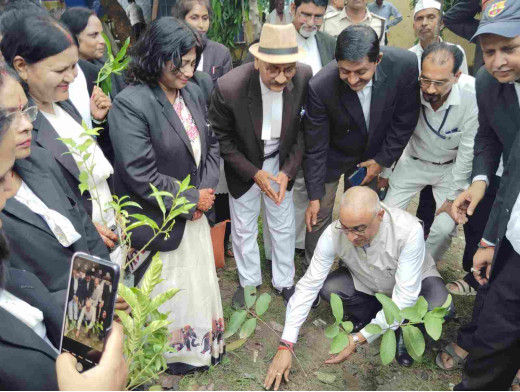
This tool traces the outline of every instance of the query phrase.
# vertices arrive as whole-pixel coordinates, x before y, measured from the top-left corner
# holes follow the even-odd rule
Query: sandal
[[[478,292],[465,281],[463,279],[459,279],[447,284],[446,287],[449,292],[454,295],[467,296],[474,296]],[[457,290],[450,288],[450,284],[455,284],[457,288]]]
[[[520,390],[518,387],[519,385],[520,387],[520,378],[517,376],[515,376],[514,380],[512,382],[510,390],[515,391],[516,391]],[[516,387],[518,388],[515,388]]]
[[[463,369],[466,359],[459,356],[455,351],[452,344],[448,344],[440,350],[436,357],[436,363],[439,368],[445,371],[452,371],[456,370]],[[441,356],[443,352],[451,356],[454,365],[450,368],[446,368],[443,362]]]
[[[234,258],[234,255],[232,247],[232,243],[230,242],[229,241],[226,245],[225,256],[227,257]]]

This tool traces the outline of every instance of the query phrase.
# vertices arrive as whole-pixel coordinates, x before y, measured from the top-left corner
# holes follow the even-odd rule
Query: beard
[[[438,102],[441,98],[441,95],[439,94],[429,94],[423,93],[423,97],[427,102],[432,103]]]
[[[316,26],[313,26],[313,30],[311,31],[305,30],[307,29],[303,28],[307,26],[304,24],[300,27],[299,31],[300,35],[307,39],[312,37],[316,34],[318,29],[317,28]]]
[[[9,257],[10,252],[9,251],[9,247],[7,239],[4,234],[2,230],[0,230],[0,290],[4,287],[5,271],[4,263]]]

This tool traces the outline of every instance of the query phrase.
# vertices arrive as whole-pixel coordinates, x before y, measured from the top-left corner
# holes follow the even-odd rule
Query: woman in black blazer
[[[10,99],[26,109],[25,115],[20,119],[12,120],[11,126],[15,135],[15,162],[12,173],[11,186],[8,192],[9,199],[0,215],[3,222],[3,228],[11,246],[10,265],[15,268],[26,270],[37,275],[42,282],[61,304],[65,303],[72,255],[76,252],[83,251],[107,259],[109,255],[89,216],[78,201],[65,180],[55,160],[49,152],[41,148],[31,145],[31,123],[37,112],[37,108],[28,101],[21,85],[13,80],[10,86]],[[52,230],[49,223],[37,212],[42,212],[41,207],[34,207],[34,196],[29,203],[19,191],[23,187],[22,191],[31,192],[48,208],[58,213],[73,226],[60,226],[61,230],[69,227],[70,232],[60,234],[58,230]],[[60,238],[61,234],[66,239]]]
[[[63,176],[92,219],[99,233],[107,246],[112,248],[117,237],[109,228],[115,225],[115,215],[112,209],[105,209],[106,203],[112,200],[110,188],[110,177],[113,169],[96,142],[92,143],[87,150],[91,154],[90,161],[95,162],[94,173],[94,181],[89,183],[89,189],[81,194],[78,188],[79,183],[80,167],[76,158],[69,154],[69,148],[57,138],[70,138],[81,144],[85,139],[81,135],[84,131],[81,125],[81,116],[69,100],[68,88],[76,76],[76,64],[78,60],[78,49],[72,36],[62,24],[47,16],[28,16],[22,17],[15,23],[10,24],[9,29],[5,31],[0,47],[7,63],[15,69],[24,84],[30,99],[38,108],[38,114],[34,124],[32,143],[49,151],[59,164]],[[103,118],[110,108],[104,102],[90,106],[94,118]],[[96,192],[101,200],[100,205],[90,199]]]
[[[119,196],[127,195],[142,206],[142,210],[130,208],[129,213],[145,214],[161,225],[163,220],[163,214],[155,199],[150,196],[152,184],[160,190],[176,195],[181,181],[189,175],[192,188],[182,194],[194,206],[187,214],[179,215],[168,238],[159,236],[146,250],[158,252],[163,263],[163,282],[156,287],[154,295],[171,288],[183,289],[172,300],[162,306],[161,311],[170,311],[173,322],[169,327],[171,344],[178,350],[165,356],[171,371],[181,373],[208,366],[219,361],[224,349],[221,331],[223,327],[222,311],[208,222],[205,215],[212,207],[219,174],[219,151],[217,139],[211,135],[206,124],[205,100],[199,87],[187,81],[192,77],[200,51],[194,31],[182,22],[170,17],[163,17],[152,22],[132,50],[132,58],[128,72],[132,84],[117,96],[109,113],[110,135],[115,152],[115,189]],[[132,231],[132,247],[139,249],[151,239],[153,233],[148,227],[142,226]],[[163,198],[167,211],[172,207],[172,198]]]
[[[210,75],[215,84],[216,80],[228,72],[232,69],[232,60],[230,52],[228,48],[222,44],[211,40],[207,38],[207,33],[210,25],[212,14],[212,8],[209,0],[178,0],[172,11],[174,17],[183,20],[196,30],[203,38],[205,43],[205,48],[202,56],[201,61],[198,65],[197,70],[202,71]]]

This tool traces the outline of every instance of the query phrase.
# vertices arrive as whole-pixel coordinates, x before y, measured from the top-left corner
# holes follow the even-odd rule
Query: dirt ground
[[[333,321],[330,306],[322,301],[318,308],[311,310],[308,318],[301,330],[295,352],[301,364],[294,362],[289,384],[282,383],[281,390],[448,390],[460,380],[460,372],[442,372],[435,364],[435,357],[440,347],[455,338],[458,327],[469,320],[474,297],[454,297],[458,318],[445,325],[441,339],[436,342],[428,338],[424,357],[422,363],[416,363],[410,368],[400,367],[395,361],[387,366],[382,365],[379,355],[379,340],[372,344],[364,346],[348,360],[340,365],[325,365],[324,361],[329,357],[328,352],[331,341],[324,336],[324,327],[312,323],[317,320],[322,320],[329,324]],[[261,322],[255,333],[244,346],[227,354],[225,362],[207,371],[169,380],[170,388],[176,390],[263,390],[263,381],[271,361],[277,350],[279,335]],[[464,236],[461,227],[444,259],[438,267],[446,282],[463,276],[461,262],[464,245]],[[263,269],[263,283],[259,291],[271,293],[273,299],[268,310],[261,318],[268,324],[274,322],[284,325],[285,309],[282,298],[276,295],[271,285],[270,270],[266,267],[262,244],[260,244]],[[234,259],[226,259],[226,268],[218,272],[226,322],[232,313],[231,298],[238,284],[238,279]],[[298,279],[302,274],[301,261],[297,256],[296,261]],[[410,205],[409,211],[415,214],[417,198]],[[227,343],[237,340],[236,334]],[[328,378],[326,383],[319,380]]]

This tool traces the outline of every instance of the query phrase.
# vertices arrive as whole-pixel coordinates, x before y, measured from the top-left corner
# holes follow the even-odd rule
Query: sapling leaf
[[[237,349],[243,345],[247,340],[248,339],[240,339],[226,344],[226,351],[233,351]]]
[[[428,313],[430,316],[431,317],[442,319],[449,313],[449,308],[437,307],[432,310],[433,311],[428,312]]]
[[[415,305],[418,314],[421,319],[425,316],[428,310],[428,304],[426,300],[423,296],[420,296],[417,301]]]
[[[236,333],[241,326],[245,320],[247,316],[247,312],[244,310],[241,310],[234,312],[231,317],[230,321],[227,326],[227,328],[224,334],[224,338],[226,339],[230,337]]]
[[[244,289],[244,294],[245,302],[246,306],[248,309],[252,307],[256,300],[256,286],[245,286]]]
[[[190,175],[188,175],[182,182],[180,187],[180,191],[182,192],[186,190],[188,187],[190,183]]]
[[[269,306],[271,300],[271,296],[267,293],[263,293],[257,300],[255,305],[255,309],[257,316],[260,316],[264,314],[267,310]]]
[[[369,324],[364,327],[364,328],[368,333],[376,335],[382,333],[382,331],[381,327],[377,324]]]
[[[80,191],[80,193],[82,196],[84,192],[89,190],[88,184],[84,183],[80,183],[79,185],[78,183],[78,187]]]
[[[149,296],[153,290],[155,286],[161,278],[160,277],[162,270],[162,262],[159,256],[158,252],[153,255],[152,260],[142,279],[141,288],[142,292],[147,296]]]
[[[403,336],[406,348],[409,355],[416,361],[420,361],[425,349],[425,343],[424,338],[420,330],[416,327],[412,325],[405,325],[401,327],[403,332]]]
[[[169,289],[169,290],[165,292],[158,295],[151,300],[150,305],[150,311],[154,311],[155,310],[161,305],[172,298],[174,296],[181,290],[179,289]],[[158,283],[159,283],[163,280],[161,279],[160,279]]]
[[[342,321],[340,325],[347,334],[351,333],[354,327],[352,322],[350,321]]]
[[[143,208],[137,203],[133,201],[127,201],[129,202],[125,202],[121,204],[120,203],[120,208],[133,207],[135,207],[141,209]]]
[[[144,222],[149,226],[156,230],[159,230],[159,227],[156,222],[147,216],[146,215],[138,214],[132,214],[129,216],[135,219],[135,220]]]
[[[440,338],[442,331],[442,327],[444,320],[443,318],[439,318],[432,316],[432,312],[428,312],[424,318],[424,323],[426,331],[434,340],[438,340]]]
[[[130,37],[128,37],[125,41],[123,46],[118,53],[115,58],[114,61],[117,62],[121,61],[126,54],[128,46],[129,46],[130,42]]]
[[[129,232],[138,227],[143,226],[147,226],[149,225],[145,222],[141,221],[137,221],[131,224],[126,227],[126,232]]]
[[[163,200],[161,195],[159,193],[158,195],[159,191],[153,184],[150,183],[150,187],[152,188],[153,192],[150,196],[154,196],[164,216],[165,213],[166,215],[166,208]]]
[[[337,354],[339,353],[349,345],[349,340],[348,335],[344,332],[339,332],[334,338],[331,344],[330,350],[329,353],[332,354]]]
[[[380,351],[380,356],[383,364],[386,365],[390,363],[394,359],[396,351],[396,338],[395,331],[389,328],[383,335],[381,342]]]
[[[393,324],[394,320],[400,322],[401,320],[400,315],[400,311],[396,304],[388,297],[386,295],[379,293],[374,294],[378,300],[382,305],[386,320],[389,325]]]
[[[336,323],[334,323],[326,328],[324,333],[327,338],[332,339],[336,337],[339,333],[340,332],[339,325]]]
[[[420,317],[416,306],[415,305],[413,306],[401,309],[400,312],[401,319],[406,319],[412,322],[420,322],[422,321],[422,317]]]
[[[445,302],[442,306],[442,308],[449,308],[452,302],[452,298],[451,294],[448,294],[448,296]]]
[[[254,332],[256,328],[257,323],[257,319],[256,318],[252,318],[248,320],[242,325],[242,326],[239,333],[239,337],[242,339],[246,339],[250,337]]]
[[[331,308],[337,324],[341,323],[343,320],[343,314],[344,310],[343,307],[343,303],[339,296],[337,294],[333,293],[332,292],[330,299]]]
[[[88,181],[88,173],[84,171],[82,171],[81,173],[80,171],[79,177],[79,181],[82,183],[87,183]]]

